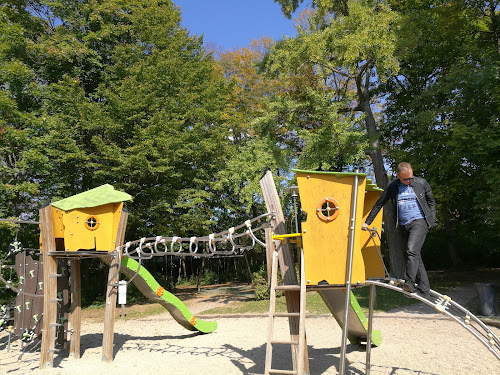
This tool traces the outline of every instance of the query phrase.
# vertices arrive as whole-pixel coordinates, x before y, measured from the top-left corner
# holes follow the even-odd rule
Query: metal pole
[[[293,192],[292,194],[294,210],[295,228],[295,233],[299,233],[298,228],[298,220],[297,213],[296,202],[297,196],[298,196],[296,192]],[[297,246],[297,260],[300,270],[302,259],[302,257],[301,246]]]
[[[344,375],[345,371],[345,361],[347,340],[348,328],[348,314],[350,303],[352,268],[352,263],[354,247],[354,240],[356,220],[358,185],[359,177],[355,174],[354,179],[351,209],[351,221],[349,241],[349,249],[347,261],[347,268],[346,283],[345,294],[346,292],[344,318],[342,330],[342,337],[339,372],[340,375]]]
[[[295,226],[295,233],[299,233],[298,226],[298,217],[296,205],[297,195],[295,192],[293,195],[292,193],[293,202],[294,206],[294,210]]]
[[[375,302],[375,285],[371,284],[370,286],[369,303],[369,311],[368,324],[367,328],[368,330],[367,335],[366,358],[366,368],[365,375],[369,375],[371,367],[371,342],[372,332],[373,314]]]

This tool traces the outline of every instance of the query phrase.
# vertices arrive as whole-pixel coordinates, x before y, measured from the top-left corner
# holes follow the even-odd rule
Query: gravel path
[[[202,335],[186,331],[166,313],[161,315],[135,320],[117,320],[115,324],[115,357],[112,363],[101,362],[103,320],[87,319],[82,322],[81,347],[81,359],[68,358],[66,350],[56,355],[53,368],[39,370],[39,346],[22,354],[19,350],[19,341],[12,343],[10,352],[6,351],[7,337],[5,332],[0,332],[0,374],[22,375],[30,373],[34,375],[117,374],[123,375],[170,374],[212,374],[216,375],[235,374],[264,374],[267,317],[217,317],[218,329],[210,334]],[[371,375],[489,375],[500,374],[500,361],[483,345],[457,323],[422,304],[418,304],[375,315],[374,328],[382,331],[383,341],[382,346],[372,349]],[[311,374],[337,374],[342,333],[341,329],[331,316],[308,316],[306,325]],[[347,374],[352,375],[365,374],[365,349],[359,346],[347,345]],[[219,299],[206,295],[196,301],[186,302],[194,313],[229,302],[228,298],[223,296]],[[290,369],[290,349],[285,347],[277,347],[274,352],[273,368]],[[453,292],[453,297],[462,304],[474,294],[470,287]],[[286,338],[288,330],[287,320],[278,321],[276,338]],[[500,337],[500,329],[492,328],[496,335]]]

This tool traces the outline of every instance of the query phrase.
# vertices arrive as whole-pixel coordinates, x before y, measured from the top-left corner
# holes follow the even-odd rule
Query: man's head
[[[398,165],[397,170],[397,177],[399,178],[400,182],[406,185],[410,184],[413,177],[413,172],[412,168],[410,164],[406,162],[403,162]]]

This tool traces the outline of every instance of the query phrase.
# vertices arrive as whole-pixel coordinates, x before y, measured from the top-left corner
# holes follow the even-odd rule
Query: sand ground
[[[188,331],[179,325],[166,312],[160,315],[134,320],[117,320],[115,324],[114,349],[115,359],[109,363],[101,361],[103,320],[95,319],[84,319],[82,323],[81,344],[81,359],[69,358],[67,349],[56,354],[52,368],[39,369],[40,344],[20,350],[20,341],[12,342],[9,353],[7,349],[7,333],[0,332],[0,374],[20,375],[29,373],[35,375],[117,374],[126,375],[173,374],[264,374],[267,321],[266,316],[222,316],[214,317],[206,316],[206,320],[216,320],[219,326],[215,332],[203,335]],[[470,333],[455,322],[421,303],[412,306],[374,315],[374,328],[382,331],[383,345],[372,349],[371,362],[371,375],[500,375],[500,361]],[[342,330],[331,316],[308,316],[306,325],[311,374],[337,374],[339,363]],[[365,374],[365,347],[348,344],[346,373],[350,375]],[[195,315],[208,308],[230,302],[223,295],[219,299],[212,297],[188,301],[188,305]],[[283,369],[291,369],[291,355],[288,347],[275,347],[272,367]],[[288,331],[287,321],[283,320],[276,325],[276,338],[286,338]],[[470,297],[471,289],[465,288],[454,293],[461,298],[452,297],[460,303],[464,303]],[[500,329],[492,327],[496,335],[500,337]]]

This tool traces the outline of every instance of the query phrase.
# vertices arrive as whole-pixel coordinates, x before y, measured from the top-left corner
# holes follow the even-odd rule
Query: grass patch
[[[118,314],[117,319],[123,320],[127,320],[144,318],[161,314],[166,312],[166,309],[162,305],[158,304],[147,304],[143,305],[133,305],[125,307],[124,312],[125,312],[125,316],[120,316],[121,312],[122,312],[121,307],[117,307],[116,313]]]
[[[116,306],[115,319],[119,320],[123,320],[138,319],[161,314],[166,312],[166,309],[161,305],[157,303],[149,303],[147,304],[134,304],[126,305],[124,311],[125,315],[122,316],[122,311],[121,306]],[[91,320],[100,321],[104,320],[104,305],[93,305],[86,308],[82,309],[82,318]]]
[[[228,306],[220,307],[203,311],[199,314],[266,314],[269,310],[269,300],[251,300],[247,301],[241,301],[232,303]],[[377,288],[377,303],[375,311],[382,312],[386,312],[394,308],[411,305],[419,302],[418,300],[406,298],[401,294],[387,289]],[[318,315],[331,313],[318,292],[312,291],[307,293],[306,308],[308,314]],[[353,290],[354,295],[365,312],[368,312],[369,292],[369,288],[366,287]],[[276,298],[276,312],[286,312],[286,301],[284,296]]]
[[[420,301],[412,298],[408,298],[401,293],[388,289],[378,287],[380,288],[376,288],[376,297],[374,310],[377,312],[387,312],[393,309],[408,306],[419,303]],[[368,313],[369,301],[369,294],[370,288],[366,287],[354,289],[353,292],[359,304],[365,313]]]
[[[493,283],[500,286],[500,268],[491,269],[481,268],[467,271],[433,271],[429,272],[431,288],[441,293],[458,286],[478,282]],[[250,299],[243,301],[237,301],[223,307],[213,308],[198,313],[204,315],[213,314],[267,314],[269,310],[269,300],[259,300]],[[376,299],[375,312],[386,312],[393,309],[419,303],[417,299],[407,298],[402,294],[379,286],[376,290]],[[126,306],[126,316],[120,318],[121,308],[117,306],[117,319],[137,319],[160,314],[166,311],[160,304],[135,304]],[[312,291],[307,293],[307,313],[317,315],[330,313],[325,303],[317,292]],[[355,288],[353,292],[364,312],[367,313],[369,300],[369,287]],[[84,316],[90,318],[103,319],[104,313],[103,305],[97,304],[82,310]],[[479,298],[472,300],[466,308],[476,315],[480,315]],[[276,298],[276,311],[281,312],[286,312],[286,302],[284,296]],[[500,291],[497,287],[496,297],[498,307],[500,304]],[[214,286],[214,296],[218,293]],[[194,289],[188,293],[194,293]],[[494,317],[491,319],[500,319]],[[182,294],[182,290],[178,292]]]

